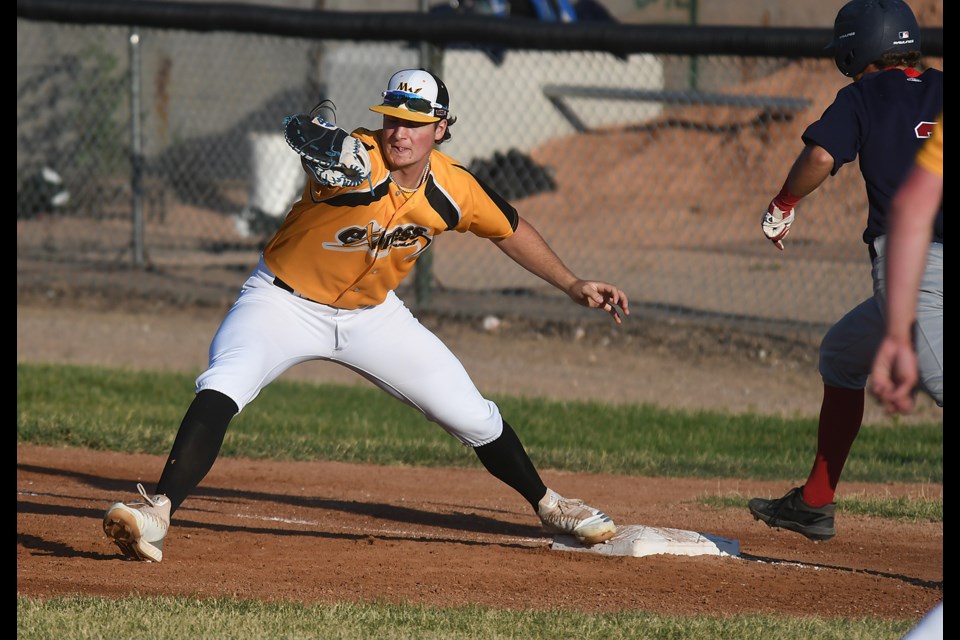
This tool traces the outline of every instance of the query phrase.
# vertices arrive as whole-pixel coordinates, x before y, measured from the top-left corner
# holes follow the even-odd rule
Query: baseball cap
[[[419,122],[434,122],[449,118],[449,95],[447,89],[441,79],[425,69],[403,69],[391,75],[386,91],[382,92],[383,103],[370,107],[371,111],[401,119]]]

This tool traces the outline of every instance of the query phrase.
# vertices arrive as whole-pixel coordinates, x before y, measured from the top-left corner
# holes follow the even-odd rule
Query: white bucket
[[[249,207],[260,211],[272,217],[281,218],[287,214],[291,206],[299,197],[304,184],[305,176],[300,163],[300,156],[288,146],[282,134],[270,133],[250,133],[248,137],[251,156],[251,179],[249,199]]]

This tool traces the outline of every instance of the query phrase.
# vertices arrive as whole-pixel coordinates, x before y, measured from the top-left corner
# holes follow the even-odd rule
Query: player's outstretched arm
[[[834,165],[833,156],[819,145],[808,144],[796,159],[780,191],[768,205],[761,216],[761,227],[764,234],[779,250],[784,251],[783,241],[787,236],[796,217],[794,208],[801,199],[815,190],[829,177]]]
[[[629,314],[628,299],[625,293],[616,286],[606,282],[582,280],[572,273],[550,247],[535,228],[521,217],[516,230],[509,238],[493,239],[494,243],[507,255],[525,269],[566,293],[573,300],[582,306],[604,310],[620,325],[624,317]]]

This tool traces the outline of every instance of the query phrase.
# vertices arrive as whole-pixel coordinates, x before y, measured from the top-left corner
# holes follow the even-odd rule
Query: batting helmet
[[[835,20],[833,41],[827,46],[827,50],[832,50],[837,67],[845,76],[852,77],[860,73],[870,64],[887,52],[902,53],[917,52],[921,51],[920,29],[914,14],[908,5],[901,0],[851,0],[840,9]]]

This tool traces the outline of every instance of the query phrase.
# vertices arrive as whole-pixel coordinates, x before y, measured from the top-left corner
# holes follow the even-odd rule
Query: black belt
[[[291,286],[285,282],[280,278],[275,276],[273,283],[276,286],[292,294],[296,294],[295,290]]]
[[[273,284],[278,287],[290,293],[295,296],[307,301],[312,302],[316,304],[320,304],[313,300],[304,296],[295,290],[287,283],[280,278],[275,276],[274,279]]]

